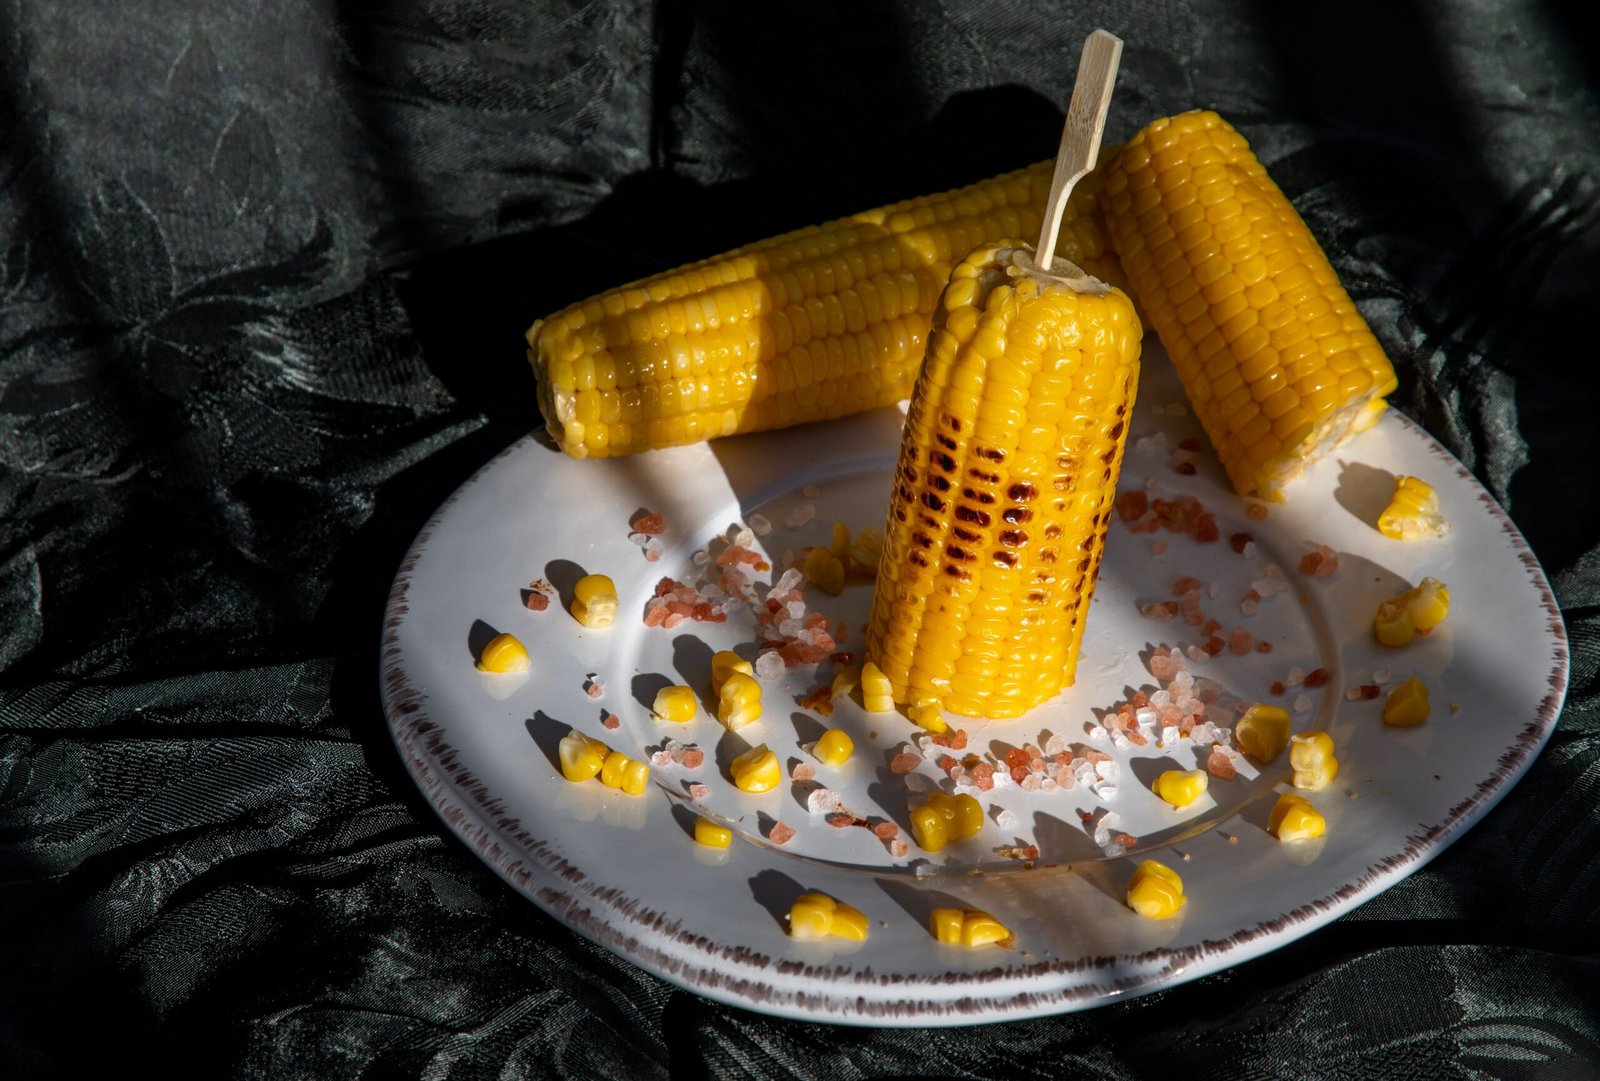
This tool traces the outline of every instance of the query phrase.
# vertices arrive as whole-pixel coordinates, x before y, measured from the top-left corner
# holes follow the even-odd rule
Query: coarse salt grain
[[[659,768],[668,766],[672,764],[672,757],[669,751],[663,750],[657,750],[651,754],[651,764]]]
[[[698,782],[690,783],[688,790],[690,797],[696,800],[703,800],[710,796],[710,788],[705,784]]]
[[[1284,682],[1286,687],[1294,687],[1300,685],[1305,679],[1305,673],[1304,669],[1298,666],[1293,666],[1288,671],[1285,677]]]
[[[1294,712],[1298,714],[1306,712],[1310,709],[1311,701],[1309,697],[1303,694],[1298,696],[1294,699],[1292,704]]]
[[[818,788],[811,791],[807,797],[807,811],[812,814],[821,814],[831,812],[839,808],[840,802],[840,797],[838,793],[828,788]]]
[[[616,715],[606,710],[601,710],[601,722],[604,727],[609,730],[614,730],[620,727],[620,720]]]
[[[1373,669],[1372,676],[1372,682],[1381,686],[1388,683],[1392,678],[1392,672],[1385,668]]]
[[[1003,829],[1009,829],[1015,827],[1017,823],[1017,816],[1013,811],[995,806],[991,811],[996,825]]]
[[[691,557],[691,561],[693,565],[701,567],[708,565],[711,561],[710,553],[702,549],[694,552]]]
[[[1170,745],[1175,743],[1180,739],[1181,735],[1180,729],[1176,726],[1166,726],[1161,729],[1161,743]]]
[[[777,650],[770,650],[761,654],[757,659],[754,666],[756,675],[761,679],[766,680],[776,679],[782,675],[785,669],[783,658]]]
[[[813,504],[807,503],[796,507],[785,516],[785,524],[790,528],[800,528],[812,521],[816,515],[816,509]]]
[[[803,762],[799,762],[793,768],[791,774],[792,779],[797,782],[809,781],[815,778],[816,774],[815,767],[809,763]]]
[[[891,855],[896,858],[903,858],[909,854],[909,844],[903,839],[898,838],[889,842],[889,850]]]
[[[782,821],[775,821],[768,835],[769,840],[778,845],[784,845],[795,836],[795,830]]]
[[[1118,789],[1116,785],[1110,782],[1104,782],[1093,787],[1092,790],[1097,797],[1103,800],[1108,801],[1114,800],[1118,794]]]

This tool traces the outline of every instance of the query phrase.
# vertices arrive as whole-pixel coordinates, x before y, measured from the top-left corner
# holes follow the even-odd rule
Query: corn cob
[[[1132,291],[1174,362],[1193,407],[1238,493],[1278,500],[1285,482],[1345,438],[1374,424],[1396,382],[1393,369],[1309,230],[1236,131],[1213,112],[1191,112],[1150,124],[1102,167],[1107,230]]]
[[[538,321],[527,332],[539,400],[549,431],[563,450],[576,457],[612,456],[845,415],[896,402],[908,396],[920,365],[931,313],[955,260],[976,244],[1039,230],[1052,167],[1047,162],[946,193],[913,199],[783,235],[601,293]],[[1060,232],[1060,254],[1103,275],[1116,275],[1102,232],[1092,176],[1076,188]]]
[[[1137,377],[1141,330],[1131,302],[1123,293],[1087,277],[1071,281],[1034,274],[1025,250],[983,247],[957,265],[942,302],[905,424],[867,640],[867,654],[891,683],[895,700],[995,718],[1014,717],[1071,684],[1111,508]]]

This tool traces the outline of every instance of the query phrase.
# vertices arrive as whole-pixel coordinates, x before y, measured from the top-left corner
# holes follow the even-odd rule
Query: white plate
[[[416,780],[454,830],[516,889],[574,929],[668,980],[711,998],[786,1017],[875,1025],[961,1024],[1070,1011],[1169,985],[1240,963],[1306,934],[1415,871],[1489,809],[1525,770],[1555,724],[1567,683],[1567,652],[1560,614],[1535,558],[1493,499],[1426,433],[1396,413],[1301,479],[1265,521],[1250,520],[1208,452],[1194,477],[1174,472],[1170,451],[1196,429],[1166,359],[1151,342],[1120,486],[1195,495],[1221,520],[1220,543],[1112,527],[1075,688],[1018,722],[962,722],[977,753],[1060,734],[1074,746],[1111,752],[1123,773],[1112,798],[1083,785],[1048,793],[999,788],[982,796],[992,813],[981,835],[927,860],[897,859],[866,828],[836,829],[805,812],[803,784],[755,797],[735,791],[718,765],[744,745],[705,715],[685,726],[651,722],[647,704],[665,681],[706,688],[710,650],[756,643],[753,616],[663,630],[643,627],[642,608],[661,575],[692,576],[691,553],[758,510],[777,526],[762,542],[772,555],[825,541],[832,522],[881,525],[902,414],[891,409],[819,425],[614,460],[577,462],[528,437],[496,457],[439,508],[400,567],[387,608],[382,652],[383,700],[395,742]],[[1287,755],[1259,773],[1241,758],[1236,782],[1214,781],[1199,804],[1178,813],[1148,791],[1155,771],[1202,761],[1191,743],[1120,750],[1094,731],[1095,713],[1154,683],[1145,665],[1153,644],[1198,642],[1198,627],[1143,618],[1139,605],[1169,597],[1173,579],[1200,577],[1206,613],[1273,643],[1273,652],[1220,656],[1194,668],[1240,699],[1304,704],[1294,729],[1325,728],[1335,737],[1343,773],[1313,800],[1329,821],[1324,840],[1284,845],[1264,831],[1265,816],[1288,777]],[[907,782],[886,767],[912,726],[898,715],[869,715],[851,701],[826,721],[855,735],[855,758],[817,773],[857,815],[906,823]],[[661,768],[643,797],[562,779],[553,746],[570,725],[641,758],[669,735],[708,753],[702,769]],[[1376,602],[1426,574],[1449,583],[1453,609],[1444,627],[1401,651],[1377,647],[1369,630]],[[1395,543],[1369,526],[1399,471],[1434,484],[1454,531],[1445,539]],[[535,578],[568,584],[579,570],[610,574],[624,599],[615,628],[584,631],[557,602],[538,615],[523,607],[523,591]],[[738,736],[770,744],[789,767],[825,726],[793,700],[827,677],[794,674],[765,688],[765,718]],[[866,943],[791,941],[782,918],[802,890],[822,890],[864,910],[873,922]],[[1421,676],[1432,690],[1433,717],[1418,729],[1390,730],[1379,721],[1382,702],[1345,698],[1379,669]],[[930,908],[951,903],[990,910],[1017,934],[1017,948],[967,950],[935,944],[926,928]],[[1147,854],[1180,870],[1190,902],[1175,920],[1138,918],[1122,902],[1129,872]],[[518,634],[534,657],[529,677],[488,676],[475,670],[473,650],[491,630]],[[717,853],[690,840],[689,782],[710,786],[700,809],[736,825],[734,846]],[[810,590],[812,608],[847,622],[857,655],[872,587],[863,581],[836,598]],[[651,564],[626,535],[640,508],[668,517],[665,558]],[[1100,849],[1081,816],[1108,808],[1140,843],[1124,856]],[[1237,600],[1274,560],[1292,585],[1245,619]],[[1332,578],[1303,579],[1298,558],[1320,541],[1339,551],[1340,569]],[[1330,671],[1326,687],[1273,697],[1268,686],[1296,667]],[[1039,846],[1033,869],[993,851],[1012,842]],[[814,503],[818,517],[800,530],[782,524],[798,504]],[[763,839],[774,818],[798,830],[783,848]],[[1238,530],[1253,534],[1256,551],[1237,555],[1227,539]],[[599,702],[584,694],[589,672],[606,686]],[[601,728],[601,707],[620,715],[620,730]],[[1018,824],[1001,830],[993,810],[1010,809]]]

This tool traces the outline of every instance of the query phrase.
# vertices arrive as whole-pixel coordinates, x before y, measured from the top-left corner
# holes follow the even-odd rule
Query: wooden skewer
[[[1097,29],[1085,40],[1057,156],[1035,259],[1040,270],[1049,274],[1059,231],[1069,195],[1076,182],[1093,168],[1097,160],[1123,45],[1122,40],[1102,29]]]

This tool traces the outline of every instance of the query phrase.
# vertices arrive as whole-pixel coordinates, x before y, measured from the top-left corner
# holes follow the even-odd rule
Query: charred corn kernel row
[[[1054,164],[1048,162],[953,191],[911,200],[778,237],[604,292],[534,323],[527,333],[540,406],[551,434],[564,451],[576,457],[610,456],[834,417],[894,403],[908,395],[921,363],[931,314],[953,264],[975,245],[1009,236],[1037,236]],[[1092,173],[1073,192],[1060,234],[1059,254],[1104,275],[1117,273],[1106,246],[1096,203],[1097,179]]]
[[[843,591],[847,572],[845,564],[828,548],[814,547],[807,553],[802,569],[808,581],[829,594],[836,596]]]
[[[970,794],[953,796],[937,791],[928,795],[924,802],[910,808],[910,819],[914,838],[919,846],[930,853],[940,851],[949,843],[966,839],[976,835],[983,826],[983,812],[981,804]]]
[[[753,676],[742,672],[733,672],[723,682],[719,692],[717,719],[730,730],[735,730],[759,719],[762,714],[762,686]]]
[[[1442,623],[1448,614],[1450,599],[1448,587],[1435,578],[1425,577],[1419,585],[1379,604],[1374,620],[1374,632],[1381,644],[1396,647],[1407,645],[1419,634],[1426,634]]]
[[[895,706],[891,685],[878,666],[868,660],[862,667],[860,675],[860,684],[863,696],[863,706],[869,712],[892,712]]]
[[[1013,718],[1070,685],[1109,521],[1138,371],[1141,327],[1127,296],[1058,262],[1059,277],[1035,272],[1025,248],[992,247],[976,250],[956,266],[945,292],[905,424],[885,531],[886,537],[867,635],[867,656],[885,673],[899,701],[929,701],[963,715]]]
[[[932,733],[946,733],[949,729],[948,724],[938,706],[930,702],[925,702],[910,706],[907,710],[908,719],[920,727]]]
[[[1431,711],[1428,688],[1414,675],[1394,688],[1387,695],[1382,712],[1382,718],[1385,724],[1398,727],[1407,727],[1421,724],[1427,719]]]
[[[1261,763],[1272,762],[1288,744],[1291,721],[1289,714],[1283,708],[1263,703],[1258,703],[1250,706],[1235,725],[1234,738],[1240,750]]]
[[[1291,740],[1290,763],[1293,771],[1291,782],[1295,788],[1314,791],[1324,788],[1339,774],[1339,763],[1335,755],[1333,741],[1327,733],[1318,731],[1294,735]]]
[[[729,769],[732,782],[742,791],[754,794],[764,793],[775,789],[783,778],[777,755],[764,744],[760,744],[738,755],[731,761]]]
[[[820,737],[815,746],[814,752],[818,760],[828,765],[839,765],[849,760],[854,750],[853,739],[841,729],[829,729]]]
[[[645,790],[649,777],[647,763],[631,759],[602,742],[573,729],[558,743],[558,756],[564,777],[569,781],[580,782],[598,777],[606,786],[618,789],[629,795],[641,795]]]
[[[1147,859],[1137,867],[1130,878],[1127,891],[1127,903],[1136,913],[1147,918],[1164,919],[1176,915],[1186,903],[1183,884],[1179,875],[1169,867],[1153,859]]]
[[[696,717],[698,710],[697,701],[693,691],[686,686],[674,685],[659,689],[655,696],[652,707],[652,716],[653,720],[677,723],[687,723]]]
[[[1279,798],[1269,815],[1268,831],[1282,841],[1291,841],[1313,839],[1324,835],[1326,828],[1325,818],[1306,798],[1294,793],[1285,793]]]
[[[789,915],[790,936],[799,939],[816,939],[832,936],[863,942],[868,936],[868,920],[860,910],[822,893],[804,893],[792,903]]]
[[[1162,772],[1156,779],[1153,786],[1155,793],[1164,801],[1176,808],[1186,807],[1206,792],[1208,785],[1208,775],[1206,771],[1197,769],[1188,771],[1170,770]]]
[[[499,674],[522,672],[530,669],[531,661],[525,646],[513,634],[501,633],[492,638],[484,647],[477,661],[477,667],[484,672]]]
[[[711,664],[713,695],[720,695],[723,685],[730,675],[738,673],[753,677],[754,671],[752,663],[733,652],[724,650],[714,653]]]
[[[731,843],[731,830],[703,817],[698,817],[695,822],[694,829],[694,838],[697,843],[712,848],[728,848]]]
[[[942,944],[975,947],[998,943],[1009,944],[1014,937],[1007,927],[988,913],[976,909],[934,908],[930,918],[930,929],[935,939]]]
[[[583,577],[575,584],[571,612],[581,625],[591,629],[605,629],[614,623],[618,606],[618,597],[614,583],[608,576],[601,574],[591,574]]]
[[[1238,493],[1277,500],[1285,483],[1334,446],[1375,422],[1396,382],[1392,367],[1308,228],[1236,131],[1213,112],[1192,112],[1151,123],[1104,165],[1106,226],[1133,292],[1176,366],[1191,402]]]
[[[1384,536],[1401,540],[1410,540],[1442,536],[1449,532],[1449,525],[1439,512],[1439,501],[1436,491],[1429,485],[1417,477],[1402,475],[1396,477],[1395,490],[1391,501],[1379,517],[1377,527]]]

